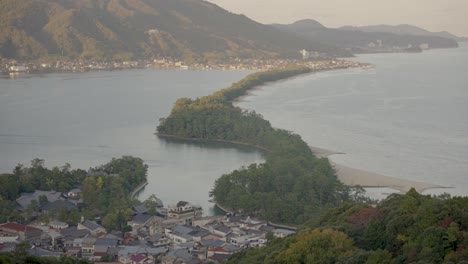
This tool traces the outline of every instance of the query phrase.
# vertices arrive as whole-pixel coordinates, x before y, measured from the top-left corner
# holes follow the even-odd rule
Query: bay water
[[[262,154],[254,150],[221,144],[191,143],[160,139],[154,134],[158,119],[169,114],[174,102],[181,97],[194,98],[212,93],[246,76],[248,71],[187,71],[165,70],[131,70],[127,71],[72,73],[20,76],[16,79],[0,78],[0,173],[11,172],[17,163],[28,165],[33,158],[45,159],[47,166],[59,166],[69,163],[75,168],[87,169],[104,163],[115,157],[130,155],[140,157],[149,165],[148,184],[138,198],[144,199],[155,193],[167,205],[182,200],[202,205],[208,215],[213,213],[208,194],[217,178],[243,165],[262,162]],[[456,49],[431,50],[418,54],[378,54],[358,56],[355,60],[372,63],[375,67],[371,69],[351,69],[305,75],[265,86],[254,91],[237,104],[242,108],[255,110],[277,127],[297,132],[309,145],[344,153],[329,157],[336,163],[393,177],[432,183],[453,188],[447,189],[434,189],[424,192],[434,194],[446,192],[456,195],[468,195],[468,44]],[[377,190],[371,190],[373,197],[381,197]],[[382,188],[381,192],[392,192],[387,188]]]
[[[86,169],[108,162],[111,158],[131,155],[142,158],[149,167],[148,174],[148,184],[138,198],[142,200],[154,194],[167,205],[183,200],[202,206],[207,214],[212,213],[208,195],[218,177],[242,166],[263,161],[260,153],[251,149],[218,144],[195,144],[181,143],[160,139],[154,135],[159,118],[168,116],[175,101],[182,97],[194,98],[206,95],[225,87],[247,75],[248,71],[188,71],[166,70],[130,70],[124,71],[53,74],[41,75],[20,75],[14,79],[4,78],[0,79],[0,173],[9,173],[19,163],[28,166],[33,158],[44,159],[47,167],[62,166],[66,163],[70,163],[72,167]]]
[[[438,194],[447,192],[453,195],[468,195],[468,46],[465,42],[459,49],[428,50],[422,53],[406,54],[374,54],[357,56],[354,60],[374,64],[374,69],[352,69],[318,73],[307,75],[262,87],[254,91],[237,105],[243,108],[254,110],[260,113],[275,126],[296,132],[310,145],[346,154],[333,155],[329,158],[336,163],[393,177],[431,183],[452,188],[449,189],[431,189],[423,193]],[[371,190],[372,196],[382,198],[375,190]],[[387,188],[382,188],[382,192],[392,192]]]

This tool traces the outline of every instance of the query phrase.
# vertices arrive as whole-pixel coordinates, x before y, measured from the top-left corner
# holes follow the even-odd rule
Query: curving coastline
[[[392,177],[369,171],[355,168],[335,163],[329,159],[330,163],[334,166],[338,179],[347,186],[359,186],[367,188],[380,188],[385,187],[395,189],[403,193],[408,191],[413,188],[420,193],[428,189],[445,188],[450,188],[444,186],[423,182],[414,181],[395,177]],[[238,141],[234,141],[219,139],[193,138],[171,135],[167,134],[155,133],[158,137],[167,138],[179,139],[179,140],[199,142],[214,142],[245,146],[254,148],[261,151],[267,152],[271,151],[263,147]],[[317,158],[328,158],[332,155],[344,154],[346,153],[332,151],[327,149],[320,148],[312,146],[309,146],[311,150]],[[223,211],[230,212],[226,209],[217,204]]]
[[[243,142],[220,139],[213,139],[199,138],[195,138],[185,137],[167,134],[159,133],[155,133],[158,137],[165,138],[179,139],[180,140],[196,142],[213,142],[231,144],[236,145],[240,145],[254,148],[260,150],[260,151],[269,152],[270,150],[258,145],[255,145]]]

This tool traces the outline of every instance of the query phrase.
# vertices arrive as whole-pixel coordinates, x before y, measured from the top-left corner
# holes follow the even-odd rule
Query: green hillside
[[[404,195],[394,194],[390,196],[376,207],[355,203],[349,203],[331,210],[322,216],[321,220],[302,228],[296,235],[283,239],[277,239],[270,241],[267,247],[244,251],[232,257],[228,263],[244,264],[269,263],[303,263],[384,264],[412,263],[416,264],[435,263],[468,263],[468,251],[466,247],[468,243],[468,197],[451,197],[447,195],[435,197],[419,194],[413,189]]]
[[[336,54],[348,55],[335,48],[305,40],[292,34],[256,22],[242,15],[233,14],[211,3],[197,0],[27,0],[1,0],[0,5],[0,56],[5,58],[26,59],[35,59],[49,57],[55,57],[67,59],[111,59],[118,60],[163,57],[181,58],[185,60],[222,59],[229,57],[264,58],[293,57],[298,56],[298,50],[305,49]]]

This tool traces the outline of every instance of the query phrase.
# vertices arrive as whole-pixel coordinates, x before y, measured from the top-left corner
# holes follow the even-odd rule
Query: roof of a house
[[[151,215],[143,214],[138,214],[134,216],[133,216],[131,221],[138,224],[144,224],[148,222],[152,217]]]
[[[214,229],[223,233],[227,234],[233,231],[232,230],[232,229],[228,227],[224,226],[220,226]]]
[[[84,237],[82,244],[85,245],[95,245],[96,241],[96,238],[92,237],[86,237],[85,239]]]
[[[113,246],[113,247],[117,246],[119,241],[117,239],[105,238],[97,238],[96,241],[96,245],[100,245]]]
[[[47,211],[54,210],[63,210],[61,209],[73,210],[77,209],[77,206],[74,204],[68,201],[62,200],[55,200],[57,201],[50,202],[46,204],[42,207],[42,209]]]
[[[43,191],[37,190],[33,193],[22,193],[22,195],[15,201],[24,209],[25,209],[31,204],[32,200],[34,200],[39,201],[39,197],[41,196],[45,196],[49,202],[53,202],[57,200],[61,197],[62,192],[50,191]]]
[[[77,227],[67,227],[69,228],[61,229],[60,232],[62,235],[64,237],[68,239],[75,238],[82,238],[90,234],[90,231],[86,229],[82,229],[78,230]]]
[[[101,226],[94,221],[86,220],[81,223],[84,227],[85,227],[91,230],[94,230],[101,227]]]
[[[16,232],[31,231],[41,231],[41,229],[36,228],[20,224],[12,222],[8,223],[2,224],[1,223],[0,228],[7,228],[11,230],[18,231]]]
[[[213,247],[220,247],[224,245],[225,243],[224,241],[220,240],[209,239],[207,240],[203,240],[199,242],[204,246]]]
[[[233,252],[241,250],[242,249],[234,245],[230,244],[227,244],[223,246],[223,249],[228,252]]]
[[[177,225],[171,228],[171,229],[174,233],[183,234],[188,234],[193,231],[194,231],[194,229],[190,227],[182,225]]]
[[[229,216],[228,218],[228,222],[240,222],[245,220],[247,218],[243,216]]]
[[[133,205],[133,210],[138,214],[144,214],[148,212],[148,210],[145,205],[135,205],[134,207]]]
[[[146,257],[146,255],[142,254],[137,254],[139,255],[135,255],[131,257],[131,261],[135,262],[139,262],[145,259]]]
[[[273,231],[274,229],[274,227],[265,225],[261,227],[260,226],[259,230],[265,232]]]
[[[147,247],[137,246],[119,246],[120,247],[117,247],[119,256],[127,256],[130,254],[142,254],[140,253],[147,254],[156,255],[167,252],[167,248],[162,247],[158,248]]]
[[[202,229],[198,229],[194,230],[188,233],[190,235],[194,237],[204,237],[210,234],[210,232],[206,230]]]

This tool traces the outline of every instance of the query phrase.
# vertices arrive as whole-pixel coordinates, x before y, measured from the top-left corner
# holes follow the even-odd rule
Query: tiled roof
[[[45,196],[49,202],[54,202],[60,198],[61,194],[60,192],[50,191],[43,191],[37,190],[33,193],[22,193],[22,195],[15,201],[24,209],[25,209],[31,204],[32,200],[34,200],[39,201],[39,197],[41,196]]]
[[[94,230],[100,227],[101,227],[101,226],[97,224],[97,223],[93,221],[86,220],[82,223],[81,223],[82,225],[91,230]]]
[[[18,231],[16,232],[31,231],[36,231],[40,230],[40,229],[28,226],[27,226],[20,224],[12,222],[4,224],[2,224],[0,226],[0,228],[7,228],[11,230]]]
[[[139,255],[135,255],[131,257],[131,260],[135,262],[139,262],[145,259],[146,257],[146,256],[142,254],[137,254]]]
[[[135,205],[137,206],[133,206],[133,210],[138,214],[144,214],[148,212],[148,209],[143,205]]]
[[[132,222],[139,224],[144,224],[152,218],[152,216],[151,215],[143,214],[139,214],[135,215],[132,219]]]

